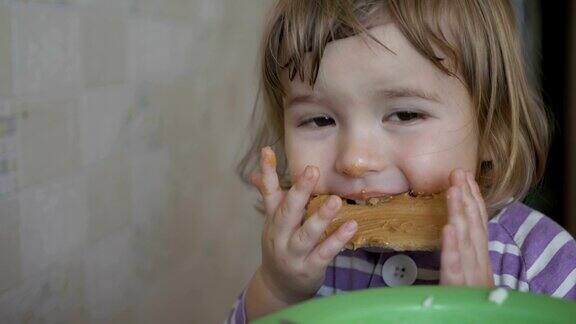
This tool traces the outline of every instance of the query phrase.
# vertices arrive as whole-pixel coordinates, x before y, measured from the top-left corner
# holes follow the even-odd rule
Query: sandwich
[[[326,230],[323,234],[323,239],[330,235],[348,220],[356,220],[358,227],[357,231],[350,241],[346,244],[345,248],[353,250],[364,248],[376,250],[415,251],[431,251],[440,249],[442,227],[447,223],[447,209],[445,193],[425,194],[407,192],[401,194],[370,198],[366,201],[356,201],[348,199],[343,199],[341,208]],[[311,217],[329,197],[329,195],[314,195],[307,204],[305,219]]]

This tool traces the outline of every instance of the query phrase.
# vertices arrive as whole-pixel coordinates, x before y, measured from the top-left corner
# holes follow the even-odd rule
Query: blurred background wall
[[[0,0],[0,323],[74,323],[95,322],[118,323],[220,323],[258,263],[260,216],[252,211],[253,198],[233,175],[233,163],[247,125],[256,92],[256,54],[264,12],[270,1],[206,0]]]
[[[567,92],[568,104],[566,108],[567,113],[565,127],[567,135],[566,148],[566,152],[567,156],[566,161],[566,201],[565,205],[567,211],[565,215],[567,225],[573,235],[576,236],[576,18],[576,5],[573,0],[568,8],[569,16],[573,19],[568,19],[568,51],[567,65],[569,73],[565,88]]]
[[[245,189],[233,173],[233,166],[241,150],[256,92],[256,56],[263,18],[273,0],[0,0],[0,323],[213,323],[222,321],[259,262],[260,216],[252,209],[256,194]],[[567,49],[575,34],[568,32],[569,2],[515,1],[526,23],[525,35],[533,62],[544,69],[534,77],[543,82],[548,105],[558,113],[568,112],[568,88]],[[527,203],[536,206],[575,233],[574,212],[566,207],[576,191],[573,168],[576,157],[572,152],[570,164],[565,152],[576,143],[573,132],[568,141],[557,140],[546,184],[532,193]],[[565,117],[558,122],[563,130],[575,128],[574,114],[570,125]],[[540,51],[540,34],[544,44]]]
[[[554,117],[552,125],[554,136],[548,157],[546,173],[540,185],[532,190],[524,202],[549,216],[567,229],[572,235],[576,236],[576,135],[575,103],[574,99],[576,75],[570,72],[575,62],[576,50],[576,31],[573,24],[576,14],[576,2],[571,0],[550,1],[540,0],[516,0],[517,4],[524,9],[524,19],[527,24],[524,29],[525,33],[526,54],[532,57],[531,61],[533,66],[532,70],[541,89],[544,102]]]

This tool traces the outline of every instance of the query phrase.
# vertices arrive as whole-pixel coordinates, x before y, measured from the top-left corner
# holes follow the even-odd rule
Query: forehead
[[[447,75],[441,71],[417,51],[403,35],[395,23],[388,23],[368,29],[372,35],[387,47],[384,47],[368,37],[362,36],[355,36],[331,42],[326,47],[325,52],[320,63],[318,78],[314,87],[296,77],[293,81],[289,81],[286,74],[282,75],[283,84],[287,85],[287,103],[291,98],[308,94],[318,94],[346,96],[350,100],[365,98],[375,93],[392,89],[413,90],[418,93],[427,94],[448,100],[455,95],[455,91],[465,91],[465,87],[455,78]]]

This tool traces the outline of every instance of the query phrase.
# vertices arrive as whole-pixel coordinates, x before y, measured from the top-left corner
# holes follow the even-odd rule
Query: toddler
[[[261,47],[261,106],[257,106],[253,118],[256,132],[252,146],[238,166],[241,177],[258,188],[265,218],[261,244],[262,262],[231,312],[228,321],[242,323],[314,297],[328,296],[356,289],[431,284],[479,287],[500,287],[576,300],[576,241],[549,217],[521,203],[529,189],[542,178],[550,140],[549,119],[537,90],[529,83],[511,1],[497,0],[444,1],[428,0],[279,0],[271,12]],[[358,227],[350,220],[323,241],[319,238],[342,205],[342,199],[365,200],[409,191],[428,193],[446,192],[449,222],[442,230],[440,251],[427,252],[360,249],[354,251],[342,249]],[[305,207],[312,194],[328,193],[332,195],[313,217],[303,221]]]

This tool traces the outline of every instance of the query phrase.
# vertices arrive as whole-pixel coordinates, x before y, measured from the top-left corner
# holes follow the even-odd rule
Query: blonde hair
[[[291,81],[297,77],[314,85],[324,50],[328,42],[356,35],[366,35],[373,39],[368,30],[368,24],[382,9],[393,21],[416,50],[446,74],[459,78],[466,87],[471,97],[479,131],[479,150],[489,157],[490,161],[478,161],[479,166],[476,177],[491,216],[513,201],[522,201],[530,188],[538,183],[543,176],[551,135],[549,124],[551,116],[543,104],[538,89],[529,82],[513,9],[510,1],[495,0],[280,0],[271,11],[261,44],[260,90],[252,117],[254,132],[251,145],[237,167],[238,174],[245,183],[249,183],[249,174],[257,168],[260,148],[271,145],[278,157],[278,170],[283,188],[290,186],[284,149],[283,102],[286,92],[281,80],[281,73],[287,73]],[[445,35],[444,24],[452,31],[450,41]],[[438,56],[435,49],[446,55],[448,60]],[[448,66],[450,61],[454,67]]]

